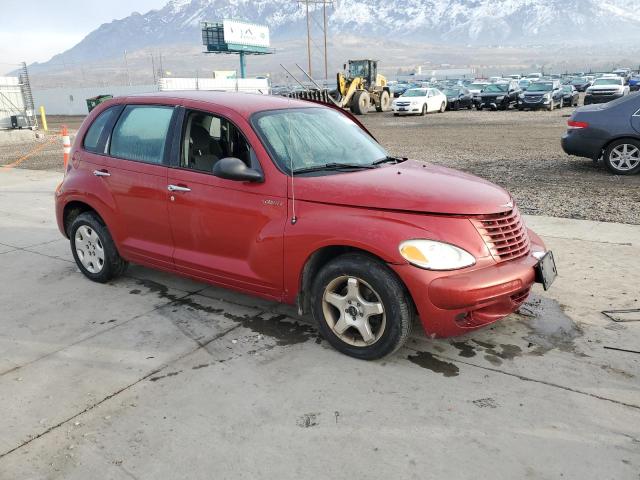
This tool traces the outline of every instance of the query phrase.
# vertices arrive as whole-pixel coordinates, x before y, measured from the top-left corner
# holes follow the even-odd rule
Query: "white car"
[[[592,85],[586,89],[586,93],[584,99],[584,105],[599,103],[605,103],[624,96],[630,94],[630,87],[625,84],[624,78],[614,75],[603,75],[602,77],[595,79]]]
[[[439,90],[435,88],[414,88],[406,90],[400,97],[394,99],[392,105],[392,109],[395,117],[404,114],[417,114],[424,115],[430,112],[438,112],[442,113],[446,110],[447,100],[445,95]]]

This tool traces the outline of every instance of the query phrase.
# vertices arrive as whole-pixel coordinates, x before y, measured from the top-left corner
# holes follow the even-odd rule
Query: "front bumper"
[[[585,95],[584,101],[584,105],[595,104],[606,103],[613,100],[620,98],[624,95],[622,94],[615,94],[611,95]]]
[[[474,270],[457,272],[435,272],[421,269],[408,265],[395,265],[391,266],[404,282],[411,294],[426,334],[432,337],[449,337],[463,334],[482,327],[499,320],[516,311],[525,302],[536,277],[535,270],[538,260],[532,252],[540,253],[545,251],[544,244],[535,233],[529,231],[532,253],[519,259],[500,263],[489,263],[482,267]]]
[[[421,113],[422,109],[422,105],[397,106],[396,105],[392,106],[392,113],[403,115],[404,114],[412,114]]]

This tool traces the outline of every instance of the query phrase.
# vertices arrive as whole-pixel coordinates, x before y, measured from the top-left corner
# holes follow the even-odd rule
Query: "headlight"
[[[505,97],[503,96],[499,96],[495,99],[498,101],[500,101],[504,100]]]
[[[551,94],[549,93],[545,93],[547,94],[544,94],[543,98],[548,99],[552,98],[551,97]]]
[[[475,259],[471,254],[460,248],[450,244],[429,240],[409,240],[400,244],[399,249],[401,255],[411,264],[418,267],[430,270],[451,270],[464,268],[475,264]]]

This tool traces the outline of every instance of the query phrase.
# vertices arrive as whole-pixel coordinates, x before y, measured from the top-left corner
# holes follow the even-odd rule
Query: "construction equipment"
[[[367,113],[372,106],[379,112],[389,111],[391,104],[391,93],[385,77],[377,73],[378,60],[365,59],[363,60],[350,60],[344,66],[346,75],[341,72],[337,73],[337,89],[334,95],[339,98],[334,99],[344,108],[349,108],[355,114],[361,115]]]
[[[349,108],[353,114],[362,115],[368,113],[370,107],[374,107],[379,112],[389,111],[391,104],[391,93],[385,77],[377,73],[378,60],[365,59],[363,60],[350,60],[344,66],[345,73],[341,72],[337,73],[337,85],[335,90],[330,91],[326,88],[321,86],[298,65],[296,65],[314,85],[311,89],[299,81],[283,66],[286,72],[303,87],[303,90],[289,93],[288,96],[296,98],[310,100],[318,102],[331,103],[342,108]]]

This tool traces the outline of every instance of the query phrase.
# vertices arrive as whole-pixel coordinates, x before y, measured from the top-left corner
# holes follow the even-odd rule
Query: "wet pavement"
[[[537,288],[519,313],[488,328],[454,339],[428,339],[416,328],[406,347],[390,358],[375,362],[358,361],[336,353],[319,335],[309,318],[297,318],[291,308],[133,265],[125,277],[103,286],[87,281],[74,266],[67,241],[56,231],[51,193],[60,175],[19,170],[0,173],[0,400],[0,478],[113,479],[202,478],[530,478],[639,479],[640,464],[640,355],[609,348],[639,349],[640,322],[614,322],[602,310],[633,310],[639,307],[640,227],[532,217],[526,218],[554,250],[561,275],[549,293]]]

